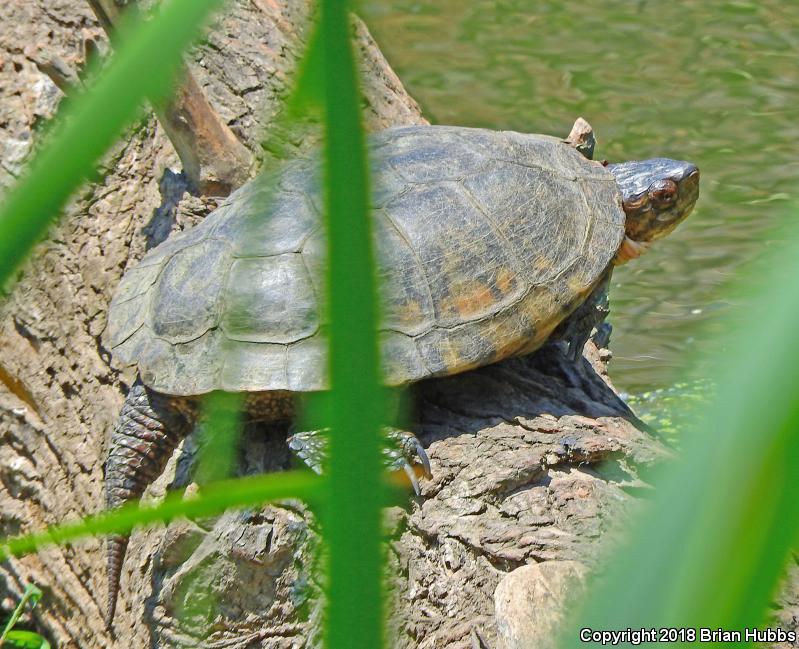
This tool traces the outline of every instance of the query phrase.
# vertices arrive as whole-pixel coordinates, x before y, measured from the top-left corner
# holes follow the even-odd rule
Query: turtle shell
[[[610,173],[555,137],[456,127],[416,126],[390,129],[371,137],[373,223],[383,300],[380,332],[385,382],[395,385],[459,372],[532,351],[544,343],[554,328],[584,300],[609,266],[624,237],[624,218],[619,191]],[[145,385],[172,395],[195,395],[218,389],[230,391],[315,391],[327,388],[324,291],[325,250],[319,160],[303,159],[288,164],[278,173],[247,183],[195,228],[171,238],[147,254],[123,279],[111,305],[106,339],[119,363],[137,365]]]

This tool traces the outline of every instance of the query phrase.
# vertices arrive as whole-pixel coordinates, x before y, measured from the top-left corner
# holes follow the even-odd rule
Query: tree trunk
[[[392,614],[390,633],[395,647],[511,647],[521,619],[503,599],[495,616],[495,589],[515,569],[540,562],[551,575],[598,562],[595,544],[633,500],[630,493],[643,484],[635,471],[667,455],[665,448],[629,423],[631,413],[609,385],[605,371],[606,354],[589,343],[584,360],[574,366],[554,344],[533,355],[451,378],[426,382],[416,388],[418,430],[432,460],[434,479],[423,484],[423,496],[387,510]],[[47,241],[38,246],[0,310],[0,535],[13,535],[99,511],[105,443],[133,377],[115,370],[101,340],[109,301],[124,271],[170,232],[192,226],[214,207],[214,200],[186,195],[175,152],[156,119],[145,116],[107,155],[99,181],[81,189]],[[105,559],[101,539],[89,539],[0,565],[0,601],[8,612],[29,580],[46,592],[33,617],[57,647],[300,647],[316,645],[319,627],[316,525],[301,503],[289,501],[255,510],[230,512],[216,518],[134,532],[123,571],[115,637],[108,635],[101,620],[105,597]],[[260,147],[262,139],[283,150],[314,145],[314,130],[301,126],[269,133],[305,42],[310,5],[302,0],[236,0],[218,17],[203,44],[186,57],[193,74],[224,123],[261,160],[273,153]],[[32,61],[56,58],[76,68],[84,38],[104,39],[94,14],[82,0],[14,0],[0,4],[0,163],[0,182],[9,186],[62,94]],[[370,130],[426,121],[360,22],[356,35],[364,77],[365,121]],[[288,464],[284,431],[249,426],[242,444],[241,474],[283,469]],[[190,491],[194,438],[189,438],[145,497],[157,500],[168,487]]]

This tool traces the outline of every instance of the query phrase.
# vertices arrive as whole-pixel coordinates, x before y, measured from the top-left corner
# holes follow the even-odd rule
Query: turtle
[[[612,164],[590,160],[574,144],[553,136],[452,126],[422,125],[387,129],[367,139],[371,171],[371,217],[382,296],[379,334],[384,381],[392,387],[462,372],[536,350],[554,336],[564,338],[570,357],[577,361],[602,308],[612,267],[640,255],[649,243],[669,233],[690,213],[698,196],[699,170],[689,162],[661,158]],[[291,422],[296,394],[327,389],[324,287],[325,245],[319,156],[311,153],[247,183],[231,195],[200,224],[158,245],[126,272],[111,303],[105,339],[118,364],[138,368],[108,446],[104,484],[107,509],[138,499],[197,420],[201,396],[213,391],[243,392],[249,418],[275,422]],[[421,465],[428,478],[430,467],[424,450],[411,432],[390,429],[388,463],[399,468]],[[107,624],[112,625],[128,536],[116,535],[107,539],[108,587]],[[304,430],[290,438],[290,445],[310,467],[319,470],[324,452],[324,432]]]

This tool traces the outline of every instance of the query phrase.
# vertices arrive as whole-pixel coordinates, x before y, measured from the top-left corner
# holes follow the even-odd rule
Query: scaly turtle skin
[[[605,166],[584,158],[575,148],[554,137],[445,126],[414,126],[387,130],[371,137],[373,223],[384,304],[380,329],[384,378],[391,386],[457,373],[536,350],[557,331],[572,342],[571,355],[578,359],[614,264],[641,254],[647,242],[669,233],[690,211],[698,195],[698,169],[689,163],[662,159]],[[112,438],[106,468],[106,504],[111,509],[141,496],[196,419],[199,396],[214,390],[247,392],[247,411],[252,418],[288,422],[293,414],[292,394],[327,389],[326,350],[323,296],[325,253],[318,160],[304,159],[287,164],[278,174],[246,184],[200,224],[158,246],[127,272],[111,305],[106,338],[118,362],[138,366],[139,378],[128,396]],[[109,539],[109,624],[113,618],[126,536]],[[425,453],[410,434],[394,431],[393,465],[406,465],[415,453],[428,469]],[[315,469],[319,462],[313,433],[301,433],[291,445]]]

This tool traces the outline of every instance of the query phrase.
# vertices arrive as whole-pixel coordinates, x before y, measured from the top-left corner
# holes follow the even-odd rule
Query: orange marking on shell
[[[404,303],[400,316],[403,324],[413,324],[419,321],[422,315],[422,308],[420,302],[413,300],[415,301],[409,301]]]
[[[497,286],[504,295],[509,293],[514,287],[515,274],[511,271],[505,268],[502,268],[497,275]]]
[[[456,297],[451,300],[451,308],[455,309],[459,315],[466,318],[484,312],[494,305],[496,301],[489,286],[475,282],[457,293]]]
[[[460,355],[457,349],[455,349],[450,341],[443,341],[441,349],[441,357],[449,373],[457,369],[461,369]]]

